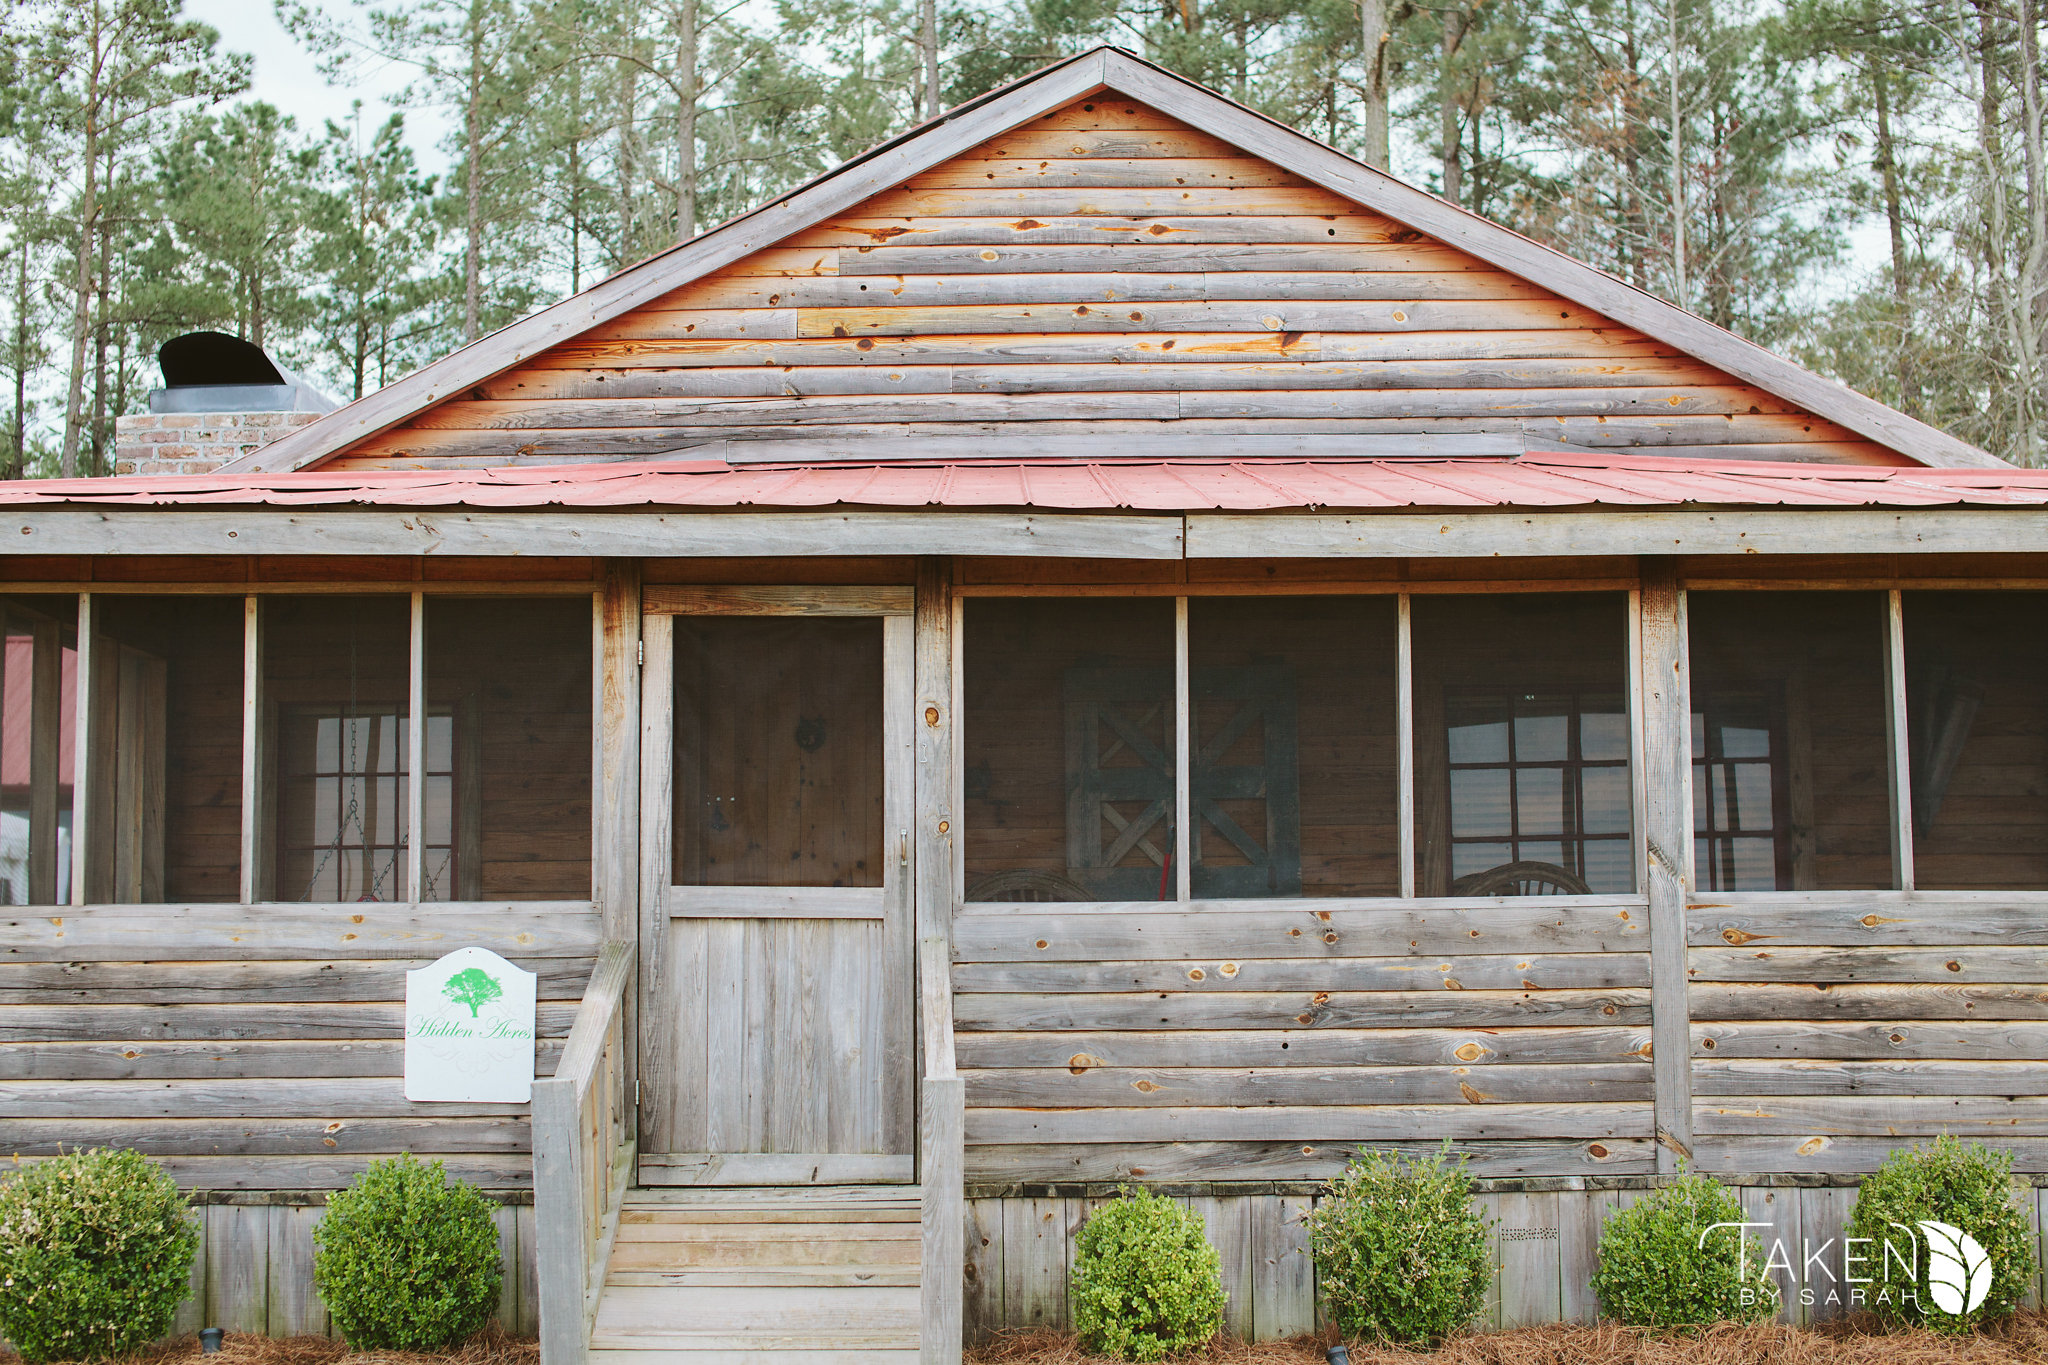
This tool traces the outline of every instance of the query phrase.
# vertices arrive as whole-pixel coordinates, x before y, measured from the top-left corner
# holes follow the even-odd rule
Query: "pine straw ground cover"
[[[345,1360],[348,1365],[539,1365],[538,1341],[514,1337],[494,1328],[485,1331],[454,1352],[442,1354],[383,1351],[352,1353],[341,1340],[312,1336],[272,1338],[229,1332],[218,1354],[204,1358],[208,1365],[338,1365]],[[199,1365],[201,1350],[197,1336],[176,1337],[126,1359],[125,1365]],[[0,1363],[18,1365],[18,1356],[0,1352]]]
[[[1660,1337],[1610,1323],[1535,1327],[1455,1337],[1436,1351],[1413,1351],[1391,1346],[1350,1345],[1351,1365],[2003,1365],[2048,1363],[2048,1315],[2034,1311],[1978,1336],[1949,1337],[1918,1330],[1886,1333],[1871,1315],[1810,1329],[1776,1326],[1713,1328],[1695,1337]],[[1070,1335],[1040,1331],[1006,1333],[968,1352],[969,1365],[1105,1365],[1081,1350]],[[1258,1345],[1224,1340],[1185,1360],[1190,1365],[1323,1365],[1326,1337],[1306,1337]]]

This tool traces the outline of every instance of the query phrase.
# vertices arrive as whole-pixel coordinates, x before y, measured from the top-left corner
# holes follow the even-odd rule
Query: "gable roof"
[[[1606,273],[1387,175],[1124,51],[1105,47],[1066,60],[954,110],[741,217],[648,259],[569,299],[493,333],[223,468],[224,474],[306,470],[546,351],[790,237],[1014,128],[1104,89],[1141,102],[1322,188],[1638,331],[1924,466],[2003,468],[2003,460],[1839,385]]]

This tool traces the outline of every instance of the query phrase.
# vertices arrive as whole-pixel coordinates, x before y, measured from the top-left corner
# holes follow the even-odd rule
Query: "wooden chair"
[[[1517,861],[1461,877],[1452,883],[1451,893],[1458,896],[1475,896],[1589,895],[1592,891],[1583,880],[1558,865],[1539,861]]]
[[[1042,870],[1015,869],[988,874],[966,888],[964,899],[969,902],[997,902],[1022,903],[1087,901],[1098,899],[1077,881],[1063,874]]]

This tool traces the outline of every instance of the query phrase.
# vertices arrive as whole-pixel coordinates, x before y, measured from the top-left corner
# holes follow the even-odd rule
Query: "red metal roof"
[[[0,506],[182,507],[197,506],[516,508],[757,507],[1020,507],[1176,511],[1217,510],[1567,507],[1772,506],[1795,507],[2033,506],[2048,503],[2048,470],[1908,468],[1682,460],[1643,455],[1530,453],[1516,458],[1262,459],[921,461],[803,466],[680,461],[417,471],[313,471],[293,474],[140,476],[0,483]]]

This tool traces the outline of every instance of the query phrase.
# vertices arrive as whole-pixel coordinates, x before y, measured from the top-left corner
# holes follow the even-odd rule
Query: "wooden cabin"
[[[204,1206],[207,1240],[183,1326],[323,1331],[306,1237],[324,1198],[381,1153],[430,1154],[502,1199],[507,1324],[542,1332],[547,1360],[732,1365],[753,1350],[828,1350],[840,1365],[956,1360],[964,1337],[1063,1320],[1072,1232],[1127,1181],[1186,1197],[1221,1250],[1233,1332],[1264,1339],[1308,1330],[1316,1309],[1298,1215],[1357,1149],[1455,1150],[1482,1181],[1502,1268],[1488,1322],[1584,1317],[1602,1217],[1681,1164],[1726,1178],[1791,1247],[1790,1316],[1841,1311],[1841,1228],[1859,1179],[1895,1148],[1951,1131],[2011,1151],[2029,1177],[2048,1172],[2048,474],[2022,471],[1118,50],[1098,48],[949,113],[810,184],[207,472],[169,472],[171,444],[129,477],[0,487],[4,607],[0,1147],[22,1159],[113,1143],[159,1158]],[[528,1106],[407,1102],[401,1088],[403,971],[461,945],[488,946],[539,974],[539,1075]]]

